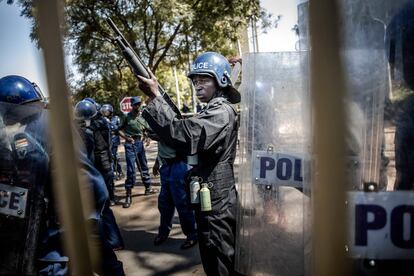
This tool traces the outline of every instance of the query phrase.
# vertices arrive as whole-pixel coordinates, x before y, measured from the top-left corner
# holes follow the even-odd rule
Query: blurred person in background
[[[181,227],[186,238],[185,242],[181,245],[180,249],[187,249],[193,247],[197,242],[197,233],[194,215],[193,211],[190,206],[189,199],[186,190],[186,174],[190,168],[185,161],[185,156],[178,155],[177,151],[167,145],[163,141],[158,141],[158,155],[153,168],[154,177],[160,174],[161,188],[158,200],[158,207],[160,214],[160,224],[157,235],[154,241],[154,245],[158,246],[166,241],[172,228],[172,224],[175,208],[177,210]]]
[[[51,157],[53,153],[49,143],[48,116],[47,112],[44,108],[43,96],[37,85],[20,76],[6,76],[0,79],[0,160],[1,203],[0,210],[0,258],[2,262],[0,269],[0,275],[68,275],[68,264],[69,260],[62,247],[61,240],[62,231],[57,213],[59,202],[54,198],[51,168]],[[94,168],[84,152],[80,150],[81,173],[86,177],[88,186],[93,192],[94,210],[87,221],[94,226],[92,236],[95,248],[99,250],[102,259],[101,267],[95,267],[95,271],[107,275],[124,275],[122,263],[118,261],[116,256],[106,239],[101,235],[102,211],[105,205],[109,200],[103,179],[99,172]]]
[[[125,154],[127,169],[127,176],[125,181],[126,197],[125,203],[123,205],[124,208],[129,208],[132,203],[132,188],[134,187],[136,180],[136,164],[141,176],[142,181],[145,187],[144,195],[149,195],[157,192],[152,187],[151,179],[149,173],[145,151],[143,143],[144,131],[148,126],[145,121],[141,116],[141,106],[142,102],[141,97],[137,96],[131,99],[132,110],[130,111],[122,121],[118,131],[120,136],[125,139]]]
[[[82,138],[84,143],[84,147],[90,156],[92,162],[97,170],[101,172],[98,168],[104,171],[106,174],[105,184],[109,195],[110,200],[104,204],[102,211],[102,230],[104,235],[111,246],[115,250],[119,250],[124,248],[124,242],[122,237],[114,215],[110,207],[115,204],[114,199],[113,180],[109,184],[107,181],[112,168],[108,168],[107,159],[99,157],[107,155],[103,154],[95,154],[98,152],[97,147],[106,145],[103,140],[103,136],[98,126],[102,124],[102,117],[99,117],[99,113],[97,109],[97,105],[90,102],[90,100],[82,100],[75,105],[75,121],[76,121]],[[101,166],[105,163],[105,167]],[[105,134],[106,130],[102,132]]]
[[[119,116],[113,114],[114,111],[112,105],[108,104],[103,104],[100,110],[101,114],[106,118],[111,130],[111,140],[112,144],[111,149],[113,161],[113,171],[115,175],[115,179],[118,180],[122,179],[124,176],[121,165],[119,161],[118,151],[118,147],[120,144],[120,139],[118,131],[121,121]]]

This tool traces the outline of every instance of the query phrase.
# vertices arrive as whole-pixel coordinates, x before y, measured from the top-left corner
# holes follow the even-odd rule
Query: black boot
[[[132,202],[132,194],[131,189],[127,189],[126,192],[126,199],[124,205],[123,203],[123,208],[129,208],[131,206]]]

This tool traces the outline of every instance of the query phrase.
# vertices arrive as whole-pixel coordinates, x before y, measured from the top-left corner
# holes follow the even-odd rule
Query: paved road
[[[158,231],[159,221],[159,213],[157,207],[158,194],[147,196],[144,195],[144,187],[140,182],[139,175],[136,181],[140,183],[133,190],[133,203],[131,207],[126,210],[119,205],[112,207],[125,242],[125,249],[117,252],[118,258],[123,262],[126,275],[130,276],[135,275],[139,276],[154,275],[205,275],[202,268],[198,248],[198,246],[182,251],[179,247],[185,241],[185,237],[182,232],[179,223],[178,216],[175,215],[173,222],[173,228],[170,234],[170,238],[166,242],[159,246],[154,246],[153,241]],[[147,149],[148,164],[151,172],[155,158],[157,149],[156,142],[152,142]],[[125,192],[123,184],[124,179],[116,182],[116,195],[122,203],[124,199]],[[124,172],[126,172],[123,146],[119,146],[121,161]],[[160,189],[159,178],[153,178],[154,187]]]

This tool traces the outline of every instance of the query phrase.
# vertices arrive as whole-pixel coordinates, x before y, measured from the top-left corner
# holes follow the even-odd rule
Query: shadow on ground
[[[145,189],[141,182],[140,176],[138,172],[137,177],[137,183],[132,191],[132,204],[130,208],[122,208],[122,204],[125,200],[124,178],[115,182],[115,193],[118,204],[112,208],[124,239],[125,245],[125,249],[116,252],[117,256],[123,263],[126,275],[131,276],[176,275],[180,276],[189,275],[205,275],[201,265],[198,245],[186,250],[181,250],[180,246],[185,240],[185,236],[182,232],[178,218],[175,214],[173,221],[173,226],[170,233],[170,237],[162,244],[154,247],[153,242],[158,232],[159,222],[159,213],[157,205],[158,201],[158,193],[145,196],[144,193]],[[146,149],[149,169],[151,173],[156,154],[156,143],[151,143],[150,147]],[[160,190],[159,178],[151,175],[154,188]],[[124,173],[126,173],[125,164],[124,153],[120,152],[121,163]]]
[[[121,232],[124,238],[126,246],[125,251],[127,251],[129,255],[134,255],[134,262],[139,264],[139,268],[144,274],[138,272],[128,275],[190,275],[203,275],[198,266],[200,263],[200,259],[198,251],[198,246],[185,250],[178,249],[185,240],[185,238],[180,235],[173,235],[169,237],[169,239],[159,246],[155,246],[152,244],[157,234],[141,230],[126,230],[122,229]]]

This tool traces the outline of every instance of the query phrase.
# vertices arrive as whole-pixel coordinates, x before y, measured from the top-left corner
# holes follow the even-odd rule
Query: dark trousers
[[[234,269],[235,249],[236,219],[237,199],[237,193],[234,187],[227,193],[223,194],[221,199],[217,200],[226,202],[226,208],[221,209],[222,211],[218,212],[214,210],[210,212],[202,212],[198,209],[196,209],[196,219],[198,231],[200,254],[204,271],[210,276],[239,275]]]
[[[122,168],[119,162],[118,151],[118,144],[112,144],[111,151],[113,158],[113,171],[119,175],[123,174],[122,173]]]
[[[172,221],[176,207],[179,217],[181,227],[188,240],[197,240],[197,235],[194,214],[189,205],[188,194],[187,196],[185,185],[185,176],[189,168],[187,164],[181,161],[177,161],[170,164],[163,164],[160,169],[161,189],[158,199],[158,207],[160,214],[159,236],[169,237],[168,236],[172,227]]]
[[[142,140],[135,140],[134,143],[124,143],[125,148],[125,152],[127,169],[127,177],[125,183],[125,189],[131,189],[134,187],[136,180],[136,165],[140,164],[141,172],[141,178],[143,183],[146,188],[151,188],[151,180],[149,174],[145,152]]]
[[[112,163],[109,157],[109,148],[108,151],[103,152],[99,153],[95,153],[95,167],[102,175],[109,194],[110,199],[114,201],[114,175],[112,167]]]

